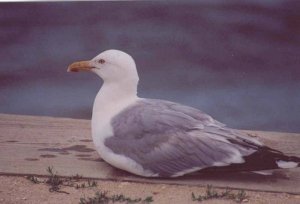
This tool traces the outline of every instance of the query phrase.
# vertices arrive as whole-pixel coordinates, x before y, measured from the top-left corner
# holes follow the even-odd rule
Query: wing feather
[[[256,151],[255,147],[260,143],[250,140],[244,135],[234,132],[227,128],[221,123],[213,119],[209,116],[198,110],[193,108],[170,102],[159,100],[145,99],[126,109],[113,119],[112,124],[114,135],[105,140],[105,145],[113,151],[114,153],[124,155],[134,160],[144,168],[164,177],[175,176],[179,176],[187,172],[214,166],[222,166],[244,162],[243,157],[251,154]]]

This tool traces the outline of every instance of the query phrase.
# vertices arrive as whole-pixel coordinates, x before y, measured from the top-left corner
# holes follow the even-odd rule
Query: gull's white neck
[[[112,136],[113,133],[110,122],[113,117],[130,105],[134,103],[138,99],[137,94],[137,82],[125,81],[119,81],[118,83],[112,82],[104,82],[104,83],[97,95],[94,102],[92,117],[92,134],[94,143],[100,145],[106,137]]]
[[[95,99],[93,109],[93,117],[95,112],[96,113],[104,111],[115,109],[122,105],[122,107],[125,105],[129,102],[131,102],[137,99],[137,84],[132,83],[128,82],[120,83],[108,83],[104,82]]]

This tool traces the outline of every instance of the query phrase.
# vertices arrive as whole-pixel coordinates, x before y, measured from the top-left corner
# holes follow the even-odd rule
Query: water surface
[[[135,58],[140,76],[139,95],[143,97],[167,99],[198,108],[210,114],[215,118],[231,127],[244,129],[300,132],[300,6],[299,1],[266,1],[191,1],[187,3],[153,2],[67,2],[45,3],[0,3],[0,112],[14,114],[43,115],[90,119],[93,100],[101,84],[97,77],[89,73],[71,74],[66,72],[67,64],[77,60],[90,59],[102,51],[113,48],[126,51]]]

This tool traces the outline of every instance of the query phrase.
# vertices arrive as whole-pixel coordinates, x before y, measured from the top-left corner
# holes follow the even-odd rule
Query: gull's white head
[[[72,63],[68,68],[68,72],[87,71],[91,71],[95,73],[103,79],[104,83],[116,83],[121,85],[124,83],[129,83],[137,85],[139,78],[137,72],[135,63],[132,57],[128,54],[124,52],[117,50],[108,50],[101,53],[92,59],[87,61],[81,61]]]

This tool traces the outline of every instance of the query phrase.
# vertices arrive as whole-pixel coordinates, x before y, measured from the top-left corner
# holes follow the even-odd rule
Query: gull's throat
[[[92,117],[92,134],[95,144],[101,144],[105,138],[113,134],[110,129],[111,125],[109,122],[115,116],[130,105],[135,103],[138,99],[137,94],[137,84],[104,83],[97,95],[94,102]]]

